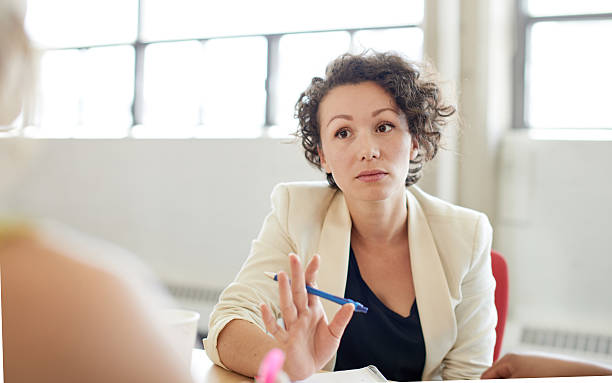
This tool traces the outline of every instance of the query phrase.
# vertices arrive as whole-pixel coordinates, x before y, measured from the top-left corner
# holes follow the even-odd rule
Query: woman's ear
[[[323,151],[320,145],[317,145],[317,152],[319,156],[320,160],[321,167],[323,168],[326,173],[331,173],[331,171],[328,167]]]
[[[417,157],[419,153],[419,146],[417,140],[413,138],[412,141],[412,145],[410,153],[410,160],[415,160]]]

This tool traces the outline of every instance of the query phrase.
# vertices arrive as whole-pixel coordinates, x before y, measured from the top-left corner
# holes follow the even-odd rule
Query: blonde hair
[[[34,104],[36,63],[37,55],[26,34],[24,27],[25,1],[20,0],[0,0],[0,210],[5,193],[9,193],[33,158],[35,151],[35,142],[18,137],[6,138],[7,137],[19,135],[19,129],[30,124]],[[19,127],[13,127],[14,120],[23,109],[23,118]]]
[[[23,109],[24,113],[24,124],[29,122],[31,118],[31,111],[34,99],[35,73],[35,52],[25,31],[24,24],[24,3],[20,1],[8,0],[0,0],[0,125],[10,125]]]

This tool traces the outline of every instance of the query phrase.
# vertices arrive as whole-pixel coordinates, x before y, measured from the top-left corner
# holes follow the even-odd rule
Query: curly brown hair
[[[315,76],[308,87],[300,96],[295,106],[295,117],[300,121],[295,135],[301,139],[306,159],[322,171],[318,148],[321,144],[320,127],[318,115],[319,106],[327,93],[336,86],[372,81],[379,85],[389,94],[406,117],[411,135],[418,142],[418,156],[410,162],[410,168],[405,184],[410,187],[421,178],[423,163],[434,158],[440,146],[441,130],[448,123],[448,118],[455,113],[455,107],[442,103],[439,85],[432,79],[433,72],[426,73],[424,65],[409,61],[396,53],[382,53],[343,54],[328,64],[325,73],[325,79]],[[327,179],[331,187],[338,187],[331,173],[327,173]]]

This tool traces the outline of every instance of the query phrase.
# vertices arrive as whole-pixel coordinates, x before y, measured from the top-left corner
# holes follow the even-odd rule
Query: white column
[[[439,73],[443,95],[447,103],[457,106],[457,85],[460,79],[460,3],[456,0],[426,0],[424,28],[425,37],[424,46],[424,59],[430,62]],[[442,147],[435,159],[425,167],[423,179],[419,183],[426,191],[450,202],[457,203],[458,152],[457,122],[456,115],[443,132]]]
[[[461,56],[460,113],[462,120],[460,139],[460,154],[458,181],[458,201],[461,205],[485,212],[493,222],[496,215],[498,175],[498,154],[502,135],[512,127],[512,70],[515,34],[514,29],[515,14],[513,0],[466,0],[461,2]]]

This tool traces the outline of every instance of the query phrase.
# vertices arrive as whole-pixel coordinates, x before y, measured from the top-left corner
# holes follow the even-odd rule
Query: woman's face
[[[358,84],[342,85],[334,88],[325,95],[319,107],[319,117],[321,140],[319,151],[322,166],[326,172],[332,174],[336,183],[347,197],[371,201],[383,200],[405,188],[405,181],[408,174],[410,160],[417,156],[416,143],[409,132],[406,117],[383,88],[373,82],[364,82]]]

